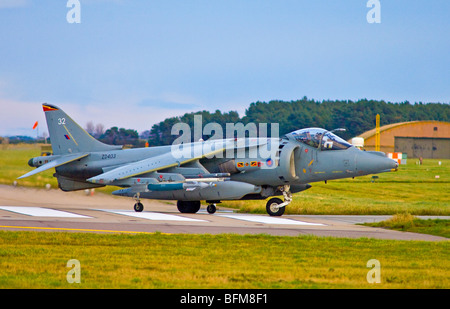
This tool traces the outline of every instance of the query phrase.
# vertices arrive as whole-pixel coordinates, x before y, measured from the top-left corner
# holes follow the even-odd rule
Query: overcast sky
[[[381,23],[367,23],[367,0],[238,0],[160,0],[156,1],[128,0],[80,0],[80,23],[68,23],[66,0],[0,0],[0,135],[36,135],[32,128],[35,121],[40,121],[40,132],[47,131],[41,104],[46,102],[60,107],[84,128],[88,121],[104,124],[105,128],[116,126],[144,131],[165,118],[199,110],[236,110],[242,116],[251,102],[275,100],[296,100],[304,96],[318,100],[329,99],[374,99],[395,102],[450,102],[450,0],[381,0]]]

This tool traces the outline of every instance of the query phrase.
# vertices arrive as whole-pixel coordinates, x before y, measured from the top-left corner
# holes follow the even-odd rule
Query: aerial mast
[[[378,113],[376,116],[376,133],[375,138],[376,136],[375,147],[375,151],[380,151],[380,116]]]

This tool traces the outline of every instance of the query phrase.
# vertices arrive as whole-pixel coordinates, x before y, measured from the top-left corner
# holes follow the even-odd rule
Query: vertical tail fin
[[[82,128],[63,111],[57,107],[49,104],[43,103],[43,109],[45,114],[50,137],[52,148],[55,155],[83,152],[91,152],[115,150],[123,148],[120,146],[107,145],[95,139]]]

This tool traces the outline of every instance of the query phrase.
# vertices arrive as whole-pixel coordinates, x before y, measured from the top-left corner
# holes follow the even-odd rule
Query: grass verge
[[[135,235],[115,234],[111,235],[84,233],[20,232],[0,231],[0,288],[221,288],[234,289],[257,288],[284,288],[288,289],[305,288],[450,288],[449,242],[394,241],[390,240],[330,238],[310,236],[292,237],[280,237],[264,235],[191,235],[139,234]],[[81,267],[81,284],[67,283],[67,262],[71,259],[78,259]],[[371,258],[380,261],[381,283],[371,284],[367,282],[367,274],[372,269],[366,265]]]
[[[428,219],[426,220],[417,218],[410,214],[397,214],[388,220],[375,223],[368,223],[362,224],[367,226],[378,227],[402,231],[410,232],[427,234],[445,237],[450,239],[450,220],[436,219]]]

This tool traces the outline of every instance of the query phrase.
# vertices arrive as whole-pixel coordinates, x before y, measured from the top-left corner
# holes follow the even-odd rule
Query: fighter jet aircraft
[[[64,191],[72,191],[100,187],[108,185],[121,187],[112,194],[131,197],[135,200],[134,210],[138,212],[143,210],[142,199],[176,200],[178,209],[181,213],[196,213],[201,208],[201,201],[206,201],[208,213],[216,212],[216,204],[226,200],[264,200],[270,198],[266,204],[266,212],[272,216],[281,216],[293,198],[292,194],[311,188],[310,183],[334,179],[354,177],[397,170],[398,162],[387,158],[383,152],[363,151],[356,148],[330,131],[319,128],[308,128],[295,131],[278,138],[238,138],[203,140],[174,147],[175,145],[129,149],[102,143],[91,136],[58,107],[44,103],[43,108],[47,122],[53,152],[51,156],[32,157],[27,164],[36,169],[20,177],[25,178],[55,167],[59,188]],[[265,145],[272,149],[270,157],[254,150]]]

